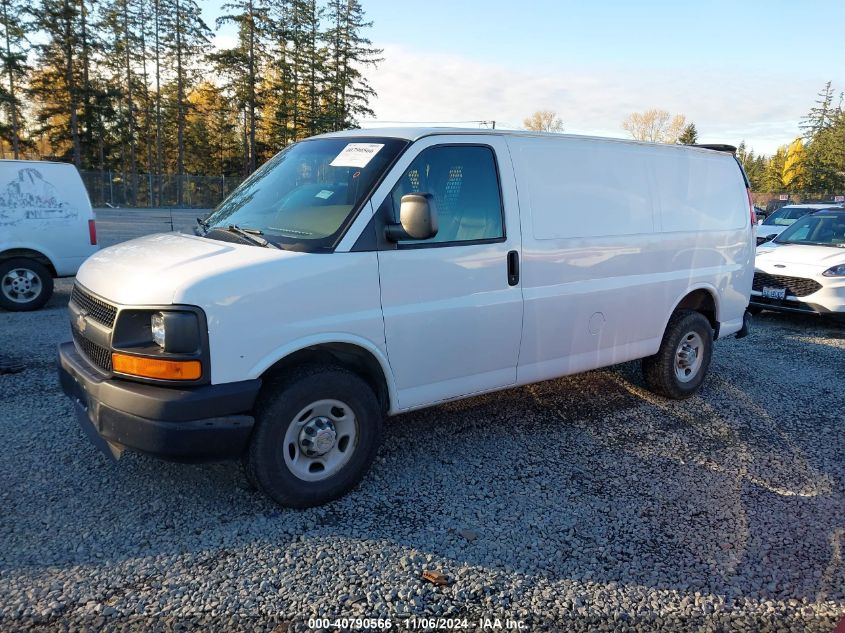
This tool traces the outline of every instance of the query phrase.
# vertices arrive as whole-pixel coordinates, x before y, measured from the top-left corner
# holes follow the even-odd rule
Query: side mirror
[[[386,228],[386,238],[395,242],[408,239],[423,240],[434,237],[438,231],[438,221],[433,196],[427,193],[405,194],[401,199],[400,208],[400,222],[396,224],[389,224]]]

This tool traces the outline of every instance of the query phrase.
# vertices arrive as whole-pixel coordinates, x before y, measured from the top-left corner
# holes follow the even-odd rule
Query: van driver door
[[[411,193],[431,194],[438,217],[438,233],[427,240],[402,240],[396,243],[379,238],[379,271],[387,353],[394,376],[399,409],[409,409],[468,394],[514,385],[522,330],[523,300],[519,279],[520,229],[515,182],[508,150],[503,138],[493,135],[454,135],[428,137],[414,143],[398,162],[372,200],[376,211],[375,228],[382,233],[385,222],[398,222],[401,196]]]

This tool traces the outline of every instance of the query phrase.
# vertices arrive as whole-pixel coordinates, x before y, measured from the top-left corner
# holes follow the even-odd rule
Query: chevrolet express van
[[[453,400],[641,358],[647,386],[670,399],[694,395],[706,376],[715,338],[743,333],[754,268],[753,219],[744,175],[730,152],[564,135],[449,129],[352,130],[308,139],[283,150],[252,175],[197,227],[196,235],[156,234],[107,248],[88,259],[79,270],[69,307],[73,341],[59,346],[60,380],[91,440],[113,457],[128,449],[176,460],[241,458],[250,481],[280,504],[297,507],[320,504],[341,496],[360,481],[377,453],[384,417]]]
[[[26,311],[41,308],[53,293],[53,278],[73,276],[85,259],[97,250],[95,219],[88,196],[78,172],[72,164],[36,161],[0,160],[0,308],[12,311]]]

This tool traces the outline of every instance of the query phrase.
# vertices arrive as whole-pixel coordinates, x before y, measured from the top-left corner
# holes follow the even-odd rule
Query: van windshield
[[[232,226],[257,235],[281,248],[313,252],[330,250],[351,222],[375,185],[407,143],[396,138],[356,138],[316,139],[299,142],[277,154],[243,182],[202,223],[202,234],[207,237],[224,239],[223,234]]]

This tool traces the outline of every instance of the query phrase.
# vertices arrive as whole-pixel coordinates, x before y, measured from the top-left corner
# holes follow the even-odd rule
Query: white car
[[[832,208],[842,208],[842,205],[838,205],[827,203],[820,203],[818,204],[804,204],[786,205],[771,214],[758,224],[757,231],[757,245],[772,240],[798,219],[816,211]]]
[[[828,314],[845,319],[845,209],[828,208],[800,218],[778,236],[775,240],[758,246],[751,304],[753,312],[765,309],[793,312]]]
[[[53,290],[53,278],[73,276],[84,260],[97,251],[95,219],[88,196],[78,171],[72,164],[37,161],[0,160],[0,308],[12,311],[34,310],[43,306],[49,299]]]
[[[104,249],[81,266],[69,307],[73,339],[59,348],[61,383],[76,405],[78,421],[103,451],[117,456],[126,448],[175,459],[242,458],[249,479],[278,503],[302,508],[337,498],[360,481],[378,451],[383,416],[641,358],[646,383],[655,392],[674,399],[694,395],[705,378],[715,338],[745,333],[754,254],[753,214],[742,169],[730,153],[701,148],[560,135],[448,129],[383,129],[340,132],[305,140],[284,150],[249,178],[202,223],[198,235],[164,234],[149,236]]]

